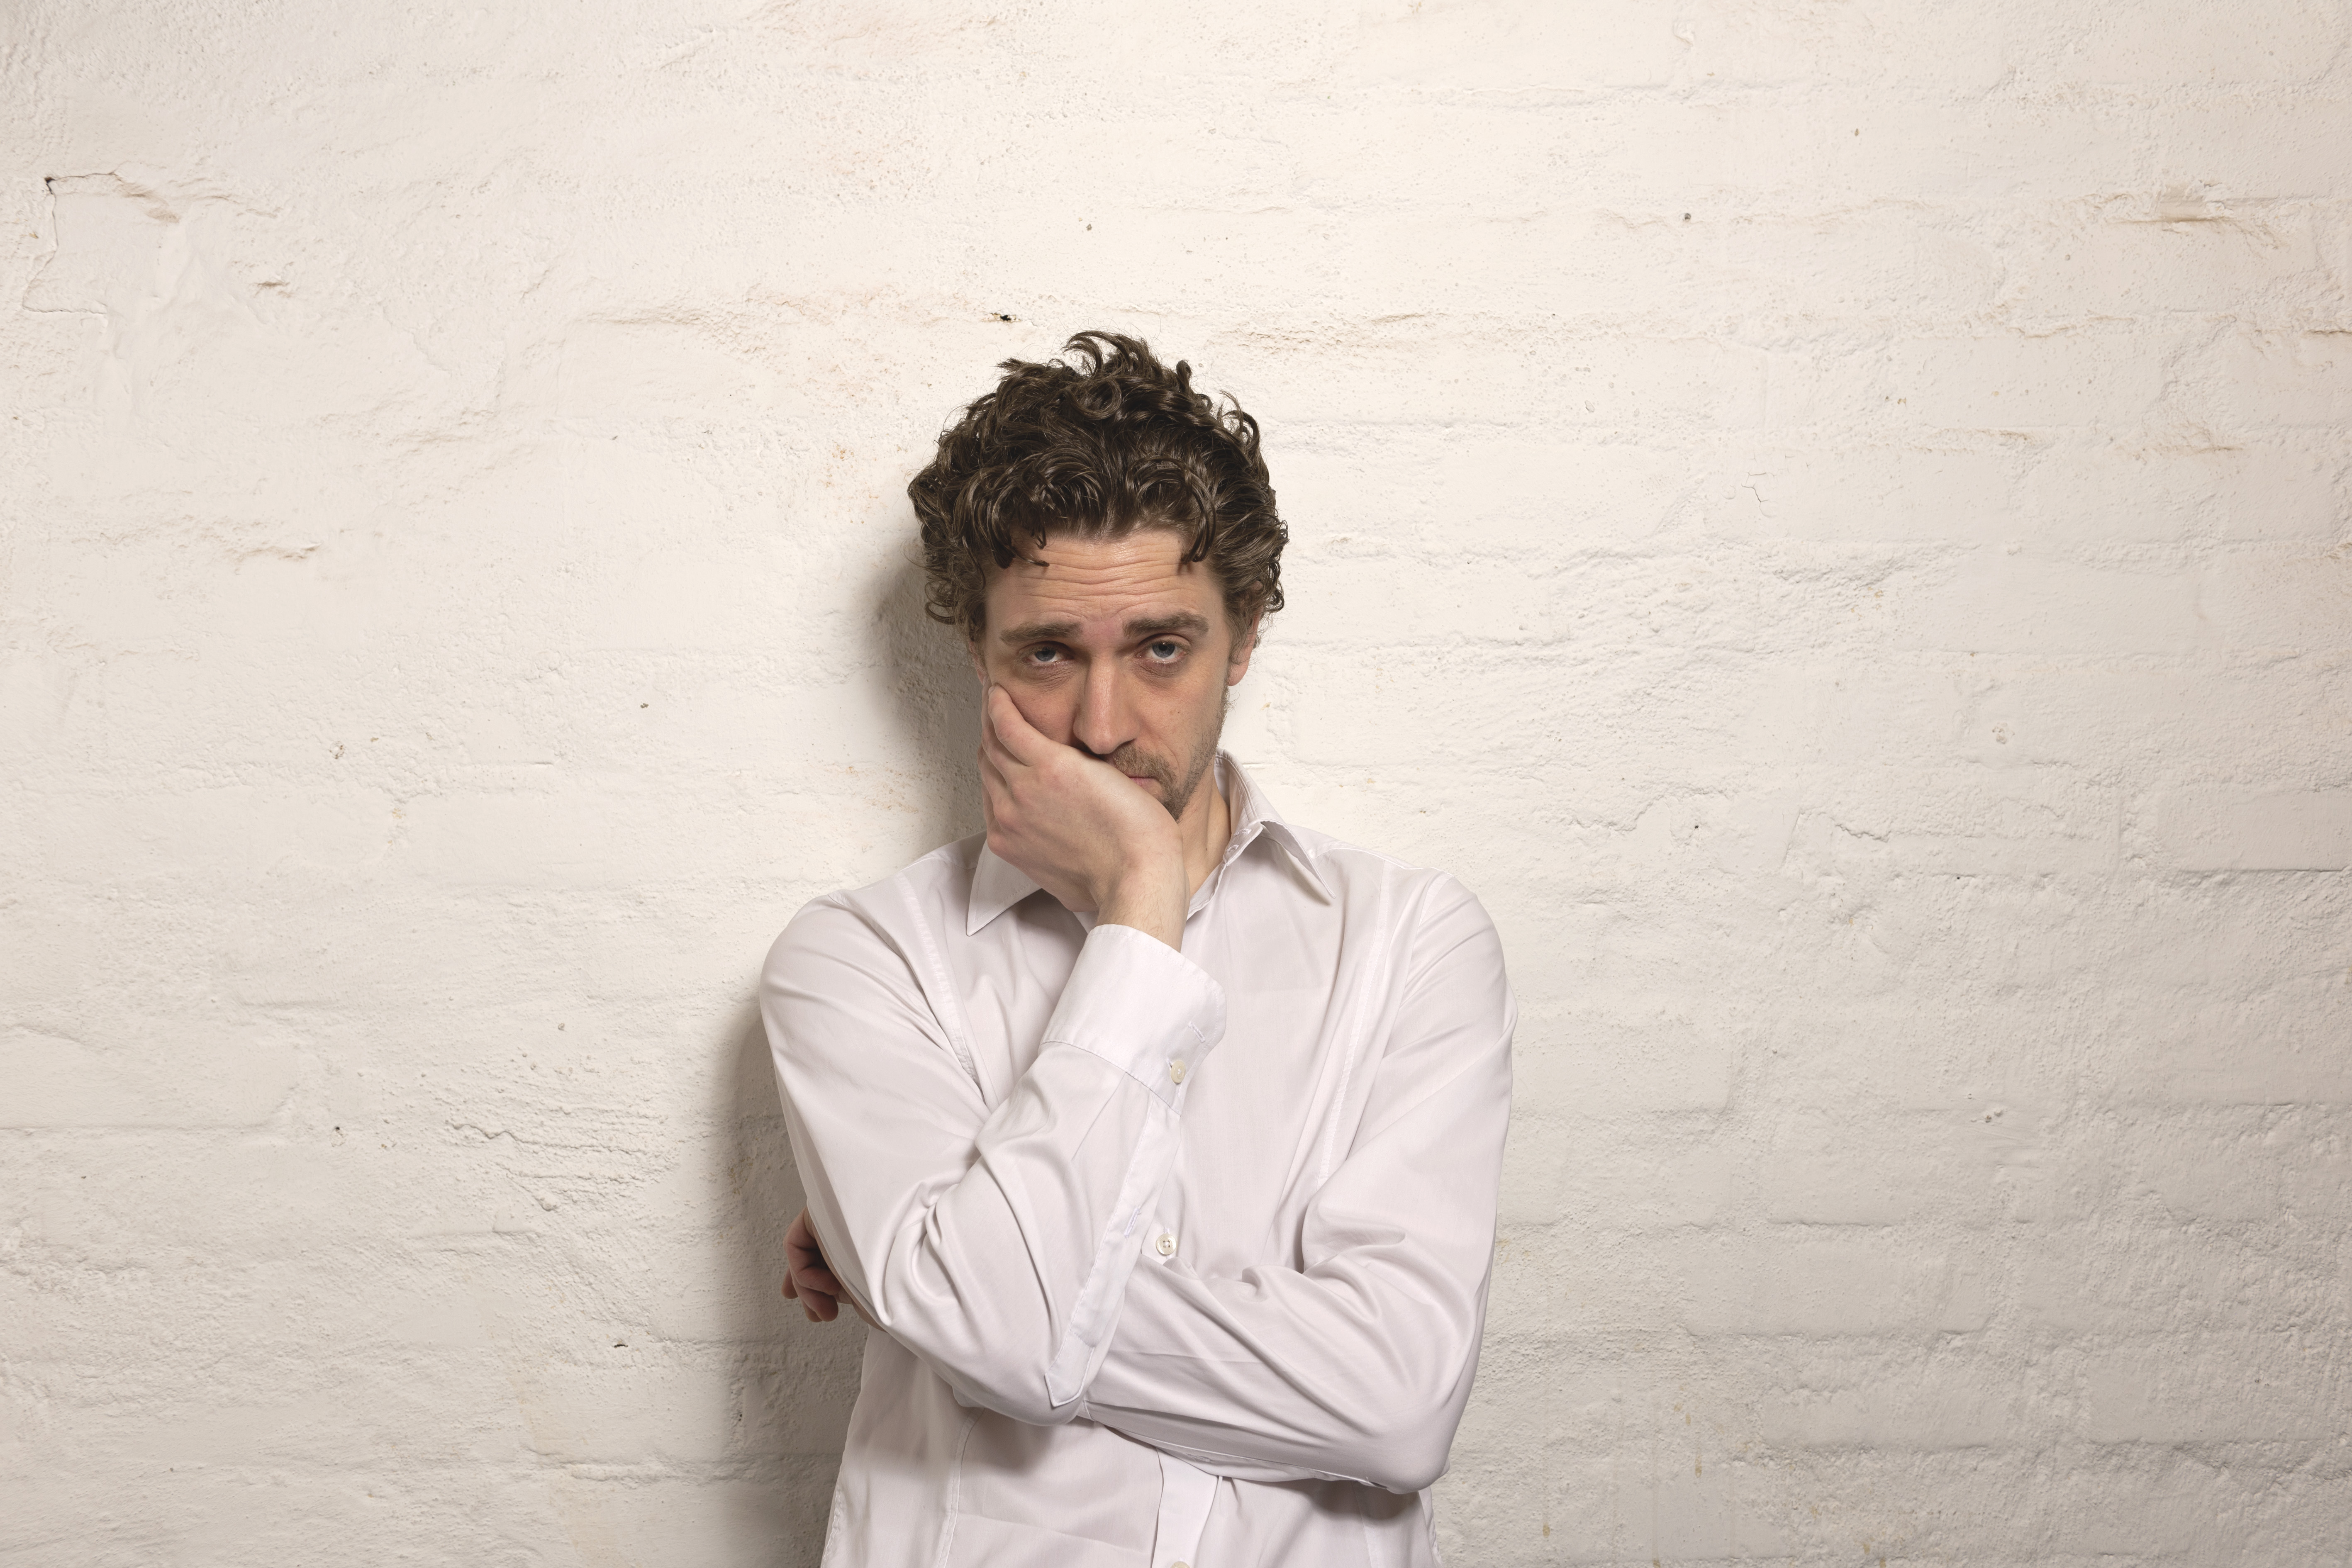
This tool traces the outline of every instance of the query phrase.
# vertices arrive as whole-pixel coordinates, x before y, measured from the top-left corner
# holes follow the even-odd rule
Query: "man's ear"
[[[1256,646],[1263,616],[1262,611],[1253,615],[1247,627],[1236,639],[1229,657],[1227,682],[1229,686],[1238,684],[1245,675]]]

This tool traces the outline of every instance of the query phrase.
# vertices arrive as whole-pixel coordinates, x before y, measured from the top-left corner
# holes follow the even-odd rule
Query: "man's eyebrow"
[[[1210,627],[1206,618],[1195,612],[1185,612],[1160,616],[1132,619],[1124,623],[1125,633],[1131,639],[1174,632],[1203,635]]]
[[[1130,641],[1175,632],[1202,636],[1209,630],[1209,620],[1197,612],[1182,612],[1162,615],[1135,618],[1124,622],[1123,632]],[[997,634],[999,642],[1009,646],[1024,644],[1034,642],[1066,642],[1075,640],[1083,630],[1079,622],[1065,620],[1031,622],[1007,628]]]
[[[1036,621],[1007,628],[997,635],[1002,643],[1012,645],[1041,641],[1067,641],[1076,637],[1080,630],[1079,623],[1070,621]]]

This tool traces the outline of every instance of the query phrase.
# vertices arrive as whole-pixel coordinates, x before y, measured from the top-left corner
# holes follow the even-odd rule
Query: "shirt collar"
[[[1224,789],[1233,820],[1232,834],[1218,870],[1229,865],[1261,835],[1280,846],[1313,886],[1328,899],[1330,887],[1304,841],[1231,756],[1220,751],[1216,764],[1218,783]],[[1037,883],[988,849],[983,840],[973,873],[969,897],[967,935],[975,935],[1005,911],[1041,889]],[[1213,872],[1203,891],[1215,883]]]

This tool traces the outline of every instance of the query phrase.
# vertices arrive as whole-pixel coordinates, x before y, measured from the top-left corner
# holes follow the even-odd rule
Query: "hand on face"
[[[1003,686],[991,685],[985,692],[980,762],[989,847],[1074,911],[1095,911],[1100,923],[1133,925],[1173,946],[1181,946],[1187,891],[1182,846],[1175,820],[1154,794],[1107,762],[1050,739],[1030,725]]]

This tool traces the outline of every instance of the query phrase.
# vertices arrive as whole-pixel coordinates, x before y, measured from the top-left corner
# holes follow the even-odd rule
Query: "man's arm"
[[[1340,1477],[1401,1491],[1416,1491],[1440,1476],[1476,1368],[1507,1112],[1513,1012],[1497,938],[1476,900],[1447,883],[1448,901],[1425,916],[1416,935],[1409,985],[1356,1138],[1307,1208],[1303,1229],[1304,1270],[1253,1269],[1235,1278],[1205,1278],[1178,1264],[1142,1263],[1129,1281],[1109,1351],[1087,1391],[1085,1416],[1213,1472],[1265,1481]]]
[[[1272,1482],[1318,1478],[1351,1479],[1398,1491],[1418,1490],[1441,1474],[1475,1372],[1507,1106],[1513,1010],[1492,925],[1473,900],[1464,894],[1422,928],[1415,979],[1381,1064],[1357,1140],[1309,1206],[1303,1227],[1305,1270],[1251,1270],[1235,1278],[1203,1278],[1180,1264],[1143,1265],[1129,1280],[1110,1350],[1089,1385],[1083,1415],[1213,1472]],[[822,1254],[793,1260],[802,1298],[834,1291]]]
[[[1181,1092],[1170,1081],[1169,1061],[1201,1058],[1223,1032],[1223,1002],[1214,981],[1166,946],[1126,925],[1100,925],[1089,936],[1032,1069],[991,1112],[926,997],[925,962],[855,909],[823,901],[802,912],[772,949],[761,986],[762,1009],[814,1228],[839,1286],[870,1321],[932,1365],[967,1400],[1039,1425],[1066,1421],[1102,1348],[1141,1241],[1139,1226],[1173,1163]]]
[[[1173,1163],[1181,1094],[1171,1062],[1202,1060],[1223,1033],[1223,996],[1214,981],[1179,954],[1185,895],[1181,857],[1168,814],[1114,769],[1036,735],[999,690],[992,689],[981,758],[991,846],[1072,905],[1099,911],[1027,1074],[990,1111],[953,1031],[961,1006],[922,915],[881,921],[845,903],[824,900],[805,908],[774,946],[761,980],[761,1001],[812,1220],[834,1281],[813,1280],[812,1309],[835,1284],[871,1322],[923,1357],[967,1400],[1041,1425],[1066,1420],[1102,1352],[1141,1241],[1139,1228]]]

